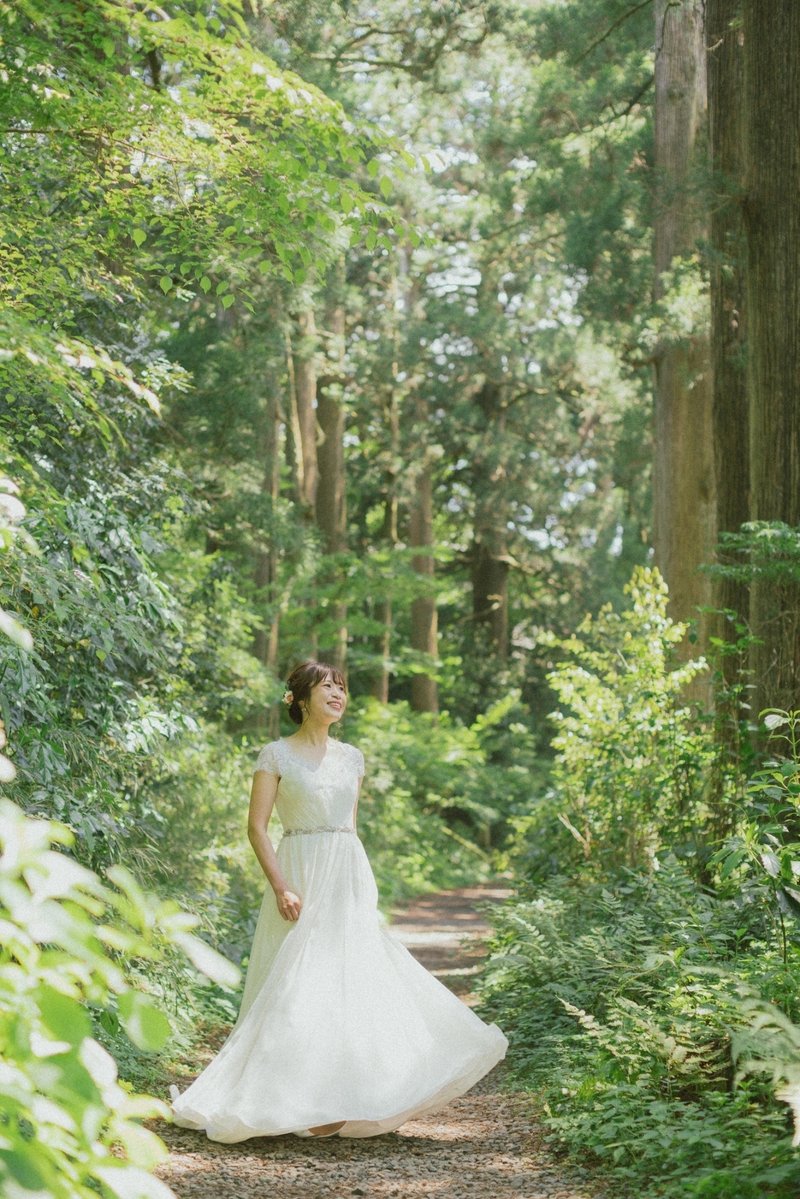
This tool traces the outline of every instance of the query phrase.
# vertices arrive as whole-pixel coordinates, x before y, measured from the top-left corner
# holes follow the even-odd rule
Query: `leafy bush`
[[[343,736],[359,745],[367,760],[367,774],[359,807],[358,827],[376,875],[383,904],[438,887],[454,887],[489,876],[493,859],[488,849],[490,826],[501,818],[494,802],[497,784],[490,776],[478,729],[461,725],[447,717],[413,712],[406,702],[385,705],[369,701],[351,710]]]
[[[153,756],[143,785],[153,816],[145,829],[151,841],[159,847],[149,874],[157,890],[195,911],[219,948],[232,958],[241,959],[251,941],[266,880],[246,836],[248,799],[258,746],[241,737],[235,738],[207,720],[199,720],[195,726],[170,742],[161,754]],[[168,856],[162,851],[166,841],[171,849]]]
[[[714,754],[711,732],[699,723],[683,695],[686,685],[706,668],[703,660],[678,662],[675,651],[688,629],[667,616],[667,589],[657,569],[637,568],[625,590],[629,604],[619,613],[606,604],[595,617],[587,616],[573,637],[550,642],[566,656],[547,676],[560,704],[550,716],[557,729],[552,746],[556,750],[549,795],[516,824],[521,854],[527,854],[530,867],[546,865],[558,822],[572,835],[562,834],[558,857],[583,861],[586,867],[601,872],[619,865],[648,866],[663,843],[688,855],[694,853],[698,827],[703,811],[704,774]]]
[[[172,1192],[146,1172],[166,1155],[160,1139],[140,1124],[141,1118],[167,1115],[165,1106],[150,1096],[135,1094],[118,1081],[116,1063],[93,1035],[91,1013],[118,1021],[132,1042],[144,1050],[159,1049],[170,1035],[170,1022],[150,997],[130,984],[123,961],[159,962],[170,945],[181,949],[203,973],[229,985],[236,981],[237,971],[191,932],[197,919],[142,892],[128,871],[118,866],[109,871],[112,887],[56,847],[69,848],[75,839],[66,826],[27,817],[7,799],[0,803],[0,921],[4,935],[0,961],[0,1189],[7,1199],[21,1199],[32,1192],[53,1199],[96,1199],[97,1194],[120,1199],[162,1199]]]
[[[597,1166],[629,1194],[747,1199],[796,1196],[800,1177],[800,1156],[791,1144],[788,1105],[800,1114],[799,939],[795,918],[800,912],[800,713],[767,712],[773,751],[743,784],[743,763],[721,774],[712,729],[691,710],[683,691],[704,663],[679,663],[674,651],[687,630],[666,616],[666,588],[657,572],[639,569],[628,587],[629,605],[618,614],[607,605],[566,641],[551,641],[567,655],[549,676],[558,697],[554,762],[547,797],[516,821],[517,842],[510,853],[524,877],[516,900],[494,914],[495,932],[482,989],[484,1011],[509,1032],[511,1077],[532,1091],[554,1145]],[[714,827],[733,830],[712,856]]]
[[[783,999],[788,980],[776,950],[754,939],[735,906],[702,891],[679,863],[669,860],[653,875],[625,871],[605,883],[554,879],[537,896],[530,892],[497,912],[490,958],[481,988],[483,1009],[506,1030],[511,1040],[510,1066],[515,1080],[534,1090],[554,1142],[573,1155],[595,1160],[605,1175],[636,1186],[638,1195],[794,1196],[800,1177],[800,1159],[790,1146],[786,1108],[777,1104],[766,1078],[734,1081],[733,1049],[740,1053],[752,1021],[742,995],[754,990]]]
[[[770,710],[762,714],[773,752],[751,776],[738,811],[735,831],[723,844],[712,861],[719,867],[719,885],[733,894],[738,905],[755,905],[770,913],[777,932],[784,962],[788,964],[790,942],[800,949],[800,776],[800,711]]]

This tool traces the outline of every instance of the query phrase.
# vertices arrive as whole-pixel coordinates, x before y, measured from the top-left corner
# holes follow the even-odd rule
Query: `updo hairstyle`
[[[287,679],[286,687],[292,694],[292,701],[288,709],[291,720],[298,725],[303,724],[303,714],[301,702],[308,699],[314,687],[329,675],[337,684],[346,690],[346,680],[340,669],[327,663],[311,660],[307,660],[294,667]]]

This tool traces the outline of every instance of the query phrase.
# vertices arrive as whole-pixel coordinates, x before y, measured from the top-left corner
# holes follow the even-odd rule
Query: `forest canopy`
[[[383,0],[378,4],[285,0],[0,0],[0,697],[4,854],[33,817],[37,847],[75,860],[79,906],[129,898],[125,978],[97,984],[93,1029],[135,1083],[151,1087],[155,1038],[126,1039],[125,1004],[184,1006],[175,1053],[190,1043],[192,1019],[223,1023],[235,1012],[230,973],[203,982],[170,925],[146,970],[131,963],[147,936],[143,886],[187,908],[208,942],[238,961],[247,950],[264,882],[243,838],[249,780],[259,746],[290,727],[280,697],[294,663],[313,655],[347,670],[351,699],[341,735],[366,751],[364,836],[384,902],[506,871],[518,894],[498,924],[484,1002],[514,1028],[514,1083],[544,1094],[542,1043],[561,1065],[545,1101],[558,1142],[658,1194],[789,1195],[798,1171],[788,1115],[798,1091],[798,720],[800,169],[789,132],[800,127],[800,7],[744,0]],[[21,930],[0,963],[13,974],[37,937]],[[668,1103],[670,1135],[659,1150],[649,1103]],[[596,955],[619,955],[620,982],[593,973]],[[747,1140],[752,1152],[733,1181],[724,1162]],[[87,881],[123,864],[122,885]],[[725,1148],[706,1161],[699,1147],[714,1135]],[[4,855],[11,890],[29,884]],[[611,1141],[594,1133],[590,1093]],[[84,1193],[117,1193],[99,1174]],[[653,901],[653,921],[642,929],[637,905]],[[663,989],[642,964],[658,959]]]

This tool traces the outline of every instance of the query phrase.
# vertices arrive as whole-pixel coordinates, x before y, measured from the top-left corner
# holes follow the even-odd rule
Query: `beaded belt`
[[[312,828],[285,829],[282,836],[288,836],[302,834],[309,834],[325,832],[332,832],[355,833],[356,829],[346,826],[319,826]]]

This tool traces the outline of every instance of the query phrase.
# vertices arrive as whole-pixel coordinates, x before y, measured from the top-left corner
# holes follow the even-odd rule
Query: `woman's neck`
[[[328,739],[329,731],[329,724],[310,720],[306,720],[299,730],[294,735],[295,738],[315,747],[321,747],[325,745]]]

